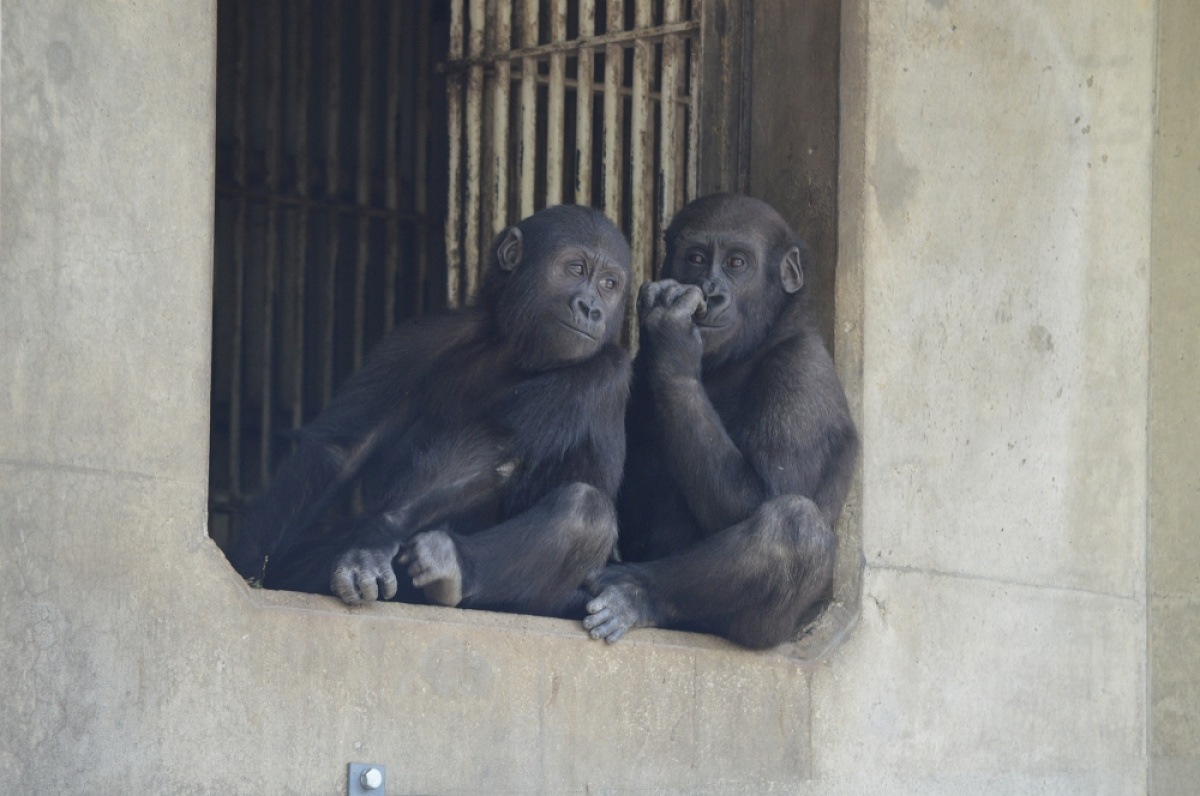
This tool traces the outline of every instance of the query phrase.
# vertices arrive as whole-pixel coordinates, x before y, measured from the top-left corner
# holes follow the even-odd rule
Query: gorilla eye
[[[573,275],[582,275],[586,269],[581,262],[575,261],[568,263],[567,268]]]
[[[614,290],[617,286],[617,279],[609,277],[602,280],[601,284],[604,289],[609,290]]]
[[[693,253],[687,257],[688,262],[694,265],[703,265],[705,261],[703,255],[697,253]]]
[[[745,266],[745,260],[740,257],[732,257],[728,262],[729,267],[735,269],[739,269]]]

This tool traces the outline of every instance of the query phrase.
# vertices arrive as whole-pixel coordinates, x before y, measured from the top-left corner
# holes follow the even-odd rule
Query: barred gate
[[[503,228],[545,206],[569,202],[599,207],[629,235],[633,252],[633,290],[652,274],[653,263],[661,261],[661,233],[675,211],[697,193],[699,58],[699,3],[682,0],[455,0],[451,12],[448,75],[449,199],[446,222],[447,296],[451,304],[469,300],[476,292],[489,241]]]

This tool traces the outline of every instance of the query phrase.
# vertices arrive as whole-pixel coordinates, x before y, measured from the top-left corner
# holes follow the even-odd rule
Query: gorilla
[[[279,468],[271,485],[252,504],[230,557],[238,573],[267,587],[335,594],[349,604],[396,597],[436,603],[550,615],[583,614],[583,580],[603,568],[618,534],[614,502],[625,452],[623,420],[631,372],[628,355],[615,343],[622,324],[630,275],[630,248],[620,233],[598,210],[558,205],[540,212],[501,233],[493,244],[479,299],[472,307],[412,320],[393,329],[314,421],[298,432],[298,448]],[[361,483],[366,509],[351,521],[332,525],[322,520],[333,500]],[[406,567],[407,581],[398,581],[397,566]]]
[[[714,633],[751,648],[770,648],[794,637],[830,588],[836,544],[833,530],[853,475],[859,444],[842,386],[808,308],[804,277],[808,250],[776,211],[759,199],[721,193],[697,199],[679,211],[667,230],[663,280],[642,285],[637,304],[641,334],[626,425],[628,452],[618,506],[619,548],[625,560],[591,576],[584,586],[592,596],[584,623],[593,638],[616,642],[630,628],[658,626]]]

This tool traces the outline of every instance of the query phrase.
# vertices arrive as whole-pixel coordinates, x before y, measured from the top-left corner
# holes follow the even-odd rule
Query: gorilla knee
[[[765,543],[778,550],[780,554],[794,557],[809,575],[818,579],[825,579],[831,575],[836,547],[835,536],[815,502],[799,495],[782,495],[765,502],[758,511],[758,529]]]
[[[576,482],[563,487],[558,499],[564,510],[564,515],[572,520],[564,524],[564,531],[570,534],[576,544],[596,545],[604,549],[605,555],[615,542],[617,535],[616,515],[611,500],[598,489],[588,484]]]

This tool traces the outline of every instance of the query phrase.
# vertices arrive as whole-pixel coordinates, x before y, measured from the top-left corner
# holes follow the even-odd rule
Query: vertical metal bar
[[[428,218],[428,170],[427,165],[430,122],[430,86],[429,71],[430,49],[429,45],[432,14],[432,0],[421,0],[419,13],[418,36],[418,56],[416,138],[416,170],[415,209],[418,216],[417,230],[418,242],[418,256],[415,286],[416,293],[414,305],[417,314],[424,313],[429,251],[428,236],[430,222]]]
[[[592,196],[592,150],[594,53],[591,48],[583,47],[578,51],[576,116],[575,169],[575,204],[590,205]],[[579,0],[579,38],[584,39],[595,35],[595,0]]]
[[[236,214],[234,224],[234,296],[233,301],[234,325],[232,338],[229,425],[229,465],[231,502],[235,504],[241,495],[242,391],[245,259],[246,217],[246,165],[247,137],[246,116],[247,94],[247,46],[249,35],[248,11],[245,3],[236,3],[235,9],[236,16],[234,134],[236,142],[233,154],[233,175],[240,194],[236,199]]]
[[[398,120],[400,109],[400,39],[402,35],[401,20],[405,5],[398,3],[386,3],[389,17],[389,34],[387,42],[386,102],[385,167],[385,205],[391,213],[387,219],[387,248],[385,262],[384,314],[384,332],[394,327],[395,319],[396,291],[400,257],[399,232],[400,221],[394,215],[398,209],[399,193],[399,170],[397,154],[399,148],[398,131]]]
[[[293,397],[291,425],[294,430],[303,424],[304,392],[305,308],[307,253],[309,180],[308,95],[311,71],[311,0],[300,0],[296,13],[293,53],[295,59],[296,113],[296,192],[301,201],[297,215],[295,282],[294,348]]]
[[[467,82],[466,111],[467,179],[465,198],[466,205],[464,258],[466,263],[466,297],[469,303],[476,293],[479,269],[481,196],[481,170],[483,71],[482,65],[474,65],[469,68]],[[479,58],[483,55],[485,24],[485,0],[469,0],[469,12],[468,57]]]
[[[565,81],[566,53],[561,51],[550,54],[548,98],[546,193],[546,206],[560,204],[563,199],[563,162],[565,127]],[[550,11],[550,41],[561,42],[566,40],[566,24],[567,8],[566,0],[552,0]]]
[[[357,370],[362,364],[365,342],[365,300],[367,271],[370,254],[370,216],[365,212],[371,202],[371,112],[372,90],[372,0],[361,0],[359,7],[359,92],[356,191],[356,200],[359,209],[354,301],[353,369]]]
[[[651,140],[652,136],[650,94],[653,63],[653,45],[641,38],[634,40],[633,81],[631,111],[631,231],[632,269],[630,307],[636,295],[636,292],[649,273],[648,263],[653,255],[653,224],[652,209],[649,205],[650,191],[650,168],[652,159]],[[651,0],[635,0],[635,25],[639,30],[653,25]],[[627,317],[628,338],[631,349],[637,346],[637,326],[631,312]]]
[[[522,139],[519,152],[520,194],[520,218],[526,218],[534,212],[535,204],[536,142],[537,58],[522,58],[520,106]],[[524,0],[523,8],[521,41],[523,47],[535,46],[538,42],[538,22],[539,0]]]
[[[690,56],[689,71],[688,133],[687,172],[685,202],[693,200],[699,196],[699,140],[701,123],[699,102],[700,84],[700,37],[693,35],[689,43]],[[699,15],[694,9],[693,15]],[[699,0],[693,0],[698,4]]]
[[[509,59],[501,57],[495,62],[495,73],[491,96],[493,116],[492,125],[492,218],[489,231],[493,236],[508,224],[508,151],[511,66]],[[512,13],[511,0],[496,0],[494,23],[494,51],[501,56],[511,49],[511,23]]]
[[[447,265],[447,305],[455,308],[460,302],[460,292],[462,261],[461,217],[462,213],[461,181],[462,177],[461,155],[462,137],[462,76],[460,72],[455,72],[447,76],[447,113],[449,140],[449,186],[445,233]],[[463,54],[464,21],[462,4],[467,0],[450,0],[450,33],[448,51],[448,60],[461,60]]]
[[[621,109],[623,104],[620,92],[623,62],[623,47],[619,44],[611,44],[606,46],[605,55],[603,171],[603,208],[606,215],[617,225],[621,225],[621,151],[622,129]],[[606,34],[621,31],[624,26],[623,0],[608,0]]]
[[[680,143],[677,139],[677,107],[676,100],[680,71],[681,43],[678,35],[669,35],[664,38],[662,46],[662,68],[660,98],[659,173],[656,180],[659,234],[655,235],[656,249],[655,259],[646,270],[647,277],[652,276],[655,264],[661,264],[665,256],[665,246],[662,235],[677,207],[676,184],[676,153]],[[681,0],[663,0],[664,24],[680,22]]]
[[[340,37],[341,5],[340,0],[329,0],[328,15],[328,100],[326,120],[327,126],[326,181],[327,198],[331,204],[329,213],[328,264],[324,289],[326,302],[322,340],[324,357],[322,379],[324,405],[328,405],[333,393],[334,365],[334,343],[336,296],[336,281],[339,247],[339,215],[335,208],[339,190],[339,149],[338,142],[341,96],[341,54]]]
[[[260,484],[266,486],[270,481],[272,442],[274,436],[273,411],[273,382],[274,310],[278,265],[278,203],[276,199],[278,184],[281,115],[282,43],[278,25],[268,23],[267,37],[268,64],[265,124],[267,137],[265,170],[267,194],[267,222],[264,270],[263,384],[260,435]],[[270,15],[278,20],[278,13]]]

